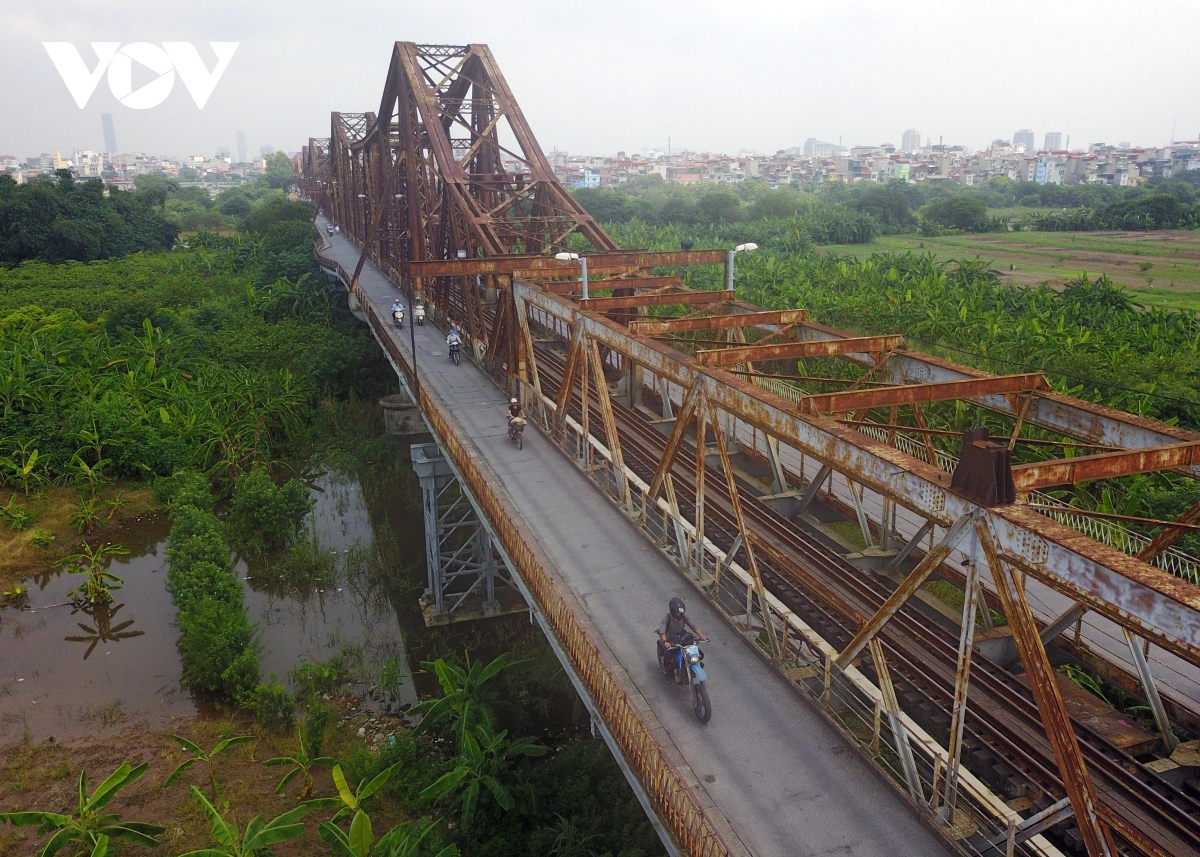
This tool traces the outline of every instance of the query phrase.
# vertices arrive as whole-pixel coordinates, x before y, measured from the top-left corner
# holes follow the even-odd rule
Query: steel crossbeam
[[[903,337],[896,335],[853,337],[836,340],[758,344],[720,349],[707,349],[698,351],[696,356],[699,363],[706,366],[727,366],[766,360],[807,358],[859,353],[876,353],[890,351],[904,346]]]
[[[682,332],[689,332],[726,329],[751,326],[779,326],[790,325],[806,320],[808,316],[806,311],[797,309],[768,311],[723,315],[693,316],[675,319],[636,319],[630,322],[628,326],[631,333],[649,336],[654,336]]]

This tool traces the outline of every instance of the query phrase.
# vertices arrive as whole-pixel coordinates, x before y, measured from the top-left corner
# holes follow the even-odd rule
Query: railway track
[[[875,613],[891,592],[883,580],[852,565],[818,536],[780,515],[745,489],[741,491],[743,512],[766,549],[759,551],[758,564],[769,589],[835,647],[843,648],[866,617]],[[1029,797],[1034,811],[1050,806],[1066,794],[1031,691],[1019,678],[977,653],[973,661],[962,756],[967,768],[1005,798]],[[1115,830],[1122,853],[1177,857],[1200,857],[1200,800],[1144,769],[1136,760],[1079,722],[1073,723],[1099,798],[1102,817]],[[958,646],[958,631],[932,620],[910,601],[880,633],[898,696],[906,712],[945,745],[948,741]],[[641,414],[612,401],[626,466],[649,482],[668,439]],[[732,547],[737,529],[724,479],[706,478],[706,536],[725,551]],[[544,393],[555,397],[566,360],[553,346],[540,345],[536,355]],[[681,454],[671,472],[680,496],[695,496],[694,443],[689,443],[690,455]],[[1060,848],[1071,853],[1085,853],[1074,821],[1065,821],[1047,833]],[[575,390],[568,408],[577,419],[581,414],[581,399]],[[874,679],[874,667],[867,658],[859,668]],[[595,435],[606,441],[599,419],[592,421]]]

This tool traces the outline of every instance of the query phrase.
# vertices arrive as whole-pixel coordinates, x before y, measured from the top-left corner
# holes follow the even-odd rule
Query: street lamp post
[[[589,299],[589,291],[587,265],[587,259],[579,254],[567,252],[555,253],[555,259],[560,262],[575,261],[579,262],[581,269],[581,276],[582,298],[585,301]]]
[[[726,267],[726,290],[731,292],[734,288],[735,262],[735,258],[738,253],[745,252],[752,252],[758,249],[757,243],[745,243],[737,246],[727,252]]]

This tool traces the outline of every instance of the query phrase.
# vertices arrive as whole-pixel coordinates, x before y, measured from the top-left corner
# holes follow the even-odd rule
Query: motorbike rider
[[[447,345],[450,347],[450,353],[452,354],[454,346],[460,346],[461,348],[462,339],[454,326],[451,326],[448,334],[446,338]]]
[[[514,397],[510,401],[507,413],[507,418],[510,425],[514,418],[523,418],[523,409],[518,399]]]
[[[675,596],[670,599],[668,613],[660,623],[656,632],[659,636],[658,645],[659,654],[665,664],[668,650],[686,638],[689,630],[701,641],[709,640],[686,614],[686,609],[682,598]],[[671,666],[666,670],[668,675],[674,670]]]
[[[391,307],[391,310],[394,314],[397,310],[403,313],[405,308],[403,302],[399,298],[395,298]]]

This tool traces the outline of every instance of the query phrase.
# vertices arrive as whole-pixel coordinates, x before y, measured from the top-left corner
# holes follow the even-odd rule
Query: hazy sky
[[[296,150],[311,136],[329,136],[329,111],[377,110],[393,41],[489,44],[543,148],[602,154],[667,146],[734,152],[742,148],[771,151],[801,144],[807,136],[844,144],[899,142],[905,128],[977,148],[1020,129],[1061,130],[1075,148],[1096,141],[1162,145],[1177,120],[1176,140],[1200,137],[1200,3],[1091,0],[990,3],[944,0],[821,2],[677,0],[464,0],[416,2],[208,0],[184,3],[177,0],[2,0],[0,12],[0,152],[23,158],[55,148],[103,149],[100,113],[112,112],[119,149],[177,156],[236,148],[236,131],[245,130],[251,153],[263,145]],[[209,68],[214,61],[210,40],[242,43],[205,109],[198,110],[179,79],[163,105],[138,111],[119,104],[103,78],[85,109],[77,108],[41,42],[73,41],[90,69],[96,63],[89,41],[187,41],[196,44]]]

